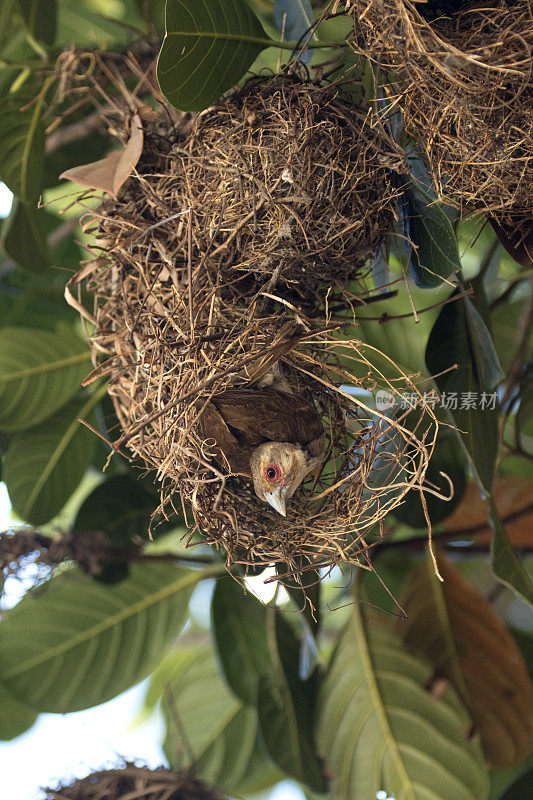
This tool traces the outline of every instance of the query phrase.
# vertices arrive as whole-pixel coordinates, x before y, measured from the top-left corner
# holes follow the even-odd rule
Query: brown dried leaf
[[[494,496],[498,513],[503,522],[508,537],[513,547],[533,547],[533,481],[515,476],[503,476],[497,478],[494,489]],[[470,481],[462,501],[455,511],[443,523],[445,530],[450,532],[467,533],[468,529],[474,529],[472,535],[477,542],[489,542],[494,534],[489,523],[489,509],[482,497],[475,481]]]
[[[507,219],[499,219],[489,215],[489,220],[499,240],[505,249],[517,263],[526,268],[533,266],[533,220],[530,215],[523,216],[519,215],[514,215]]]
[[[123,148],[113,151],[98,161],[72,168],[62,173],[59,177],[71,180],[85,187],[103,191],[116,197],[119,190],[135,168],[143,149],[143,132],[141,118],[136,113],[131,120],[129,140]]]
[[[424,653],[434,665],[436,676],[446,678],[453,684],[470,711],[487,759],[493,766],[506,767],[520,763],[532,751],[531,736],[533,732],[533,700],[531,684],[523,658],[512,636],[496,616],[488,602],[471,583],[467,581],[440,551],[437,556],[439,570],[444,580],[442,584],[436,576],[430,558],[412,574],[400,603],[408,614],[408,619],[397,623],[396,628],[407,647]]]

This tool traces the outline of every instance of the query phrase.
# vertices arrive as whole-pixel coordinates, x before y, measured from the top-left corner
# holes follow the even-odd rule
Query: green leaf
[[[10,740],[20,735],[30,728],[34,723],[37,717],[37,712],[16,698],[4,685],[0,684],[0,740]]]
[[[492,409],[491,405],[495,398],[490,396],[501,373],[490,335],[480,316],[468,298],[461,297],[443,307],[430,334],[426,350],[426,362],[429,372],[436,376],[435,381],[441,394],[446,395],[446,403],[455,396],[458,408],[449,407],[450,414],[482,485],[489,493],[492,489],[498,445],[498,421],[496,408]]]
[[[526,300],[522,298],[509,303],[505,302],[496,307],[491,316],[491,324],[492,336],[499,360],[503,370],[506,374],[516,353],[517,341],[517,321],[523,317]],[[530,341],[527,348],[527,358],[533,358],[533,341]]]
[[[524,452],[528,452],[528,437],[530,446],[533,432],[533,360],[525,364],[523,368],[519,384],[519,405],[516,413],[515,426],[515,431],[516,439],[521,448]]]
[[[50,266],[51,262],[46,239],[46,222],[43,209],[38,209],[34,206],[14,198],[13,205],[9,216],[2,227],[1,245],[7,256],[23,268],[31,272],[43,272]]]
[[[500,800],[530,800],[531,796],[531,791],[533,784],[533,769],[531,769],[515,781],[500,798]]]
[[[266,676],[271,669],[266,630],[266,609],[256,598],[249,594],[229,575],[218,580],[213,594],[211,611],[212,615],[212,629],[218,656],[226,681],[235,694],[246,704],[255,704],[257,696],[257,687],[260,676]]]
[[[526,600],[529,604],[533,604],[533,582],[531,577],[526,571],[511,545],[504,527],[501,522],[493,499],[489,496],[488,500],[491,516],[491,522],[494,529],[494,535],[491,550],[491,561],[492,571],[499,581],[509,588],[522,599]]]
[[[33,525],[43,524],[58,514],[81,481],[92,460],[95,443],[95,435],[79,422],[78,418],[86,418],[90,413],[98,396],[91,396],[83,402],[73,400],[54,416],[38,426],[13,436],[4,459],[3,475],[14,510],[24,520]]]
[[[45,132],[40,118],[44,94],[44,90],[38,100],[28,108],[24,105],[29,99],[26,93],[22,96],[16,94],[4,101],[0,123],[0,140],[2,144],[0,151],[0,178],[17,197],[30,204],[35,204],[39,198],[44,159]],[[26,110],[20,110],[22,106]]]
[[[533,754],[519,765],[515,767],[502,769],[491,770],[491,781],[490,800],[514,800],[514,795],[509,791],[522,776],[533,771]],[[517,800],[523,800],[518,794]]]
[[[16,10],[15,5],[17,0],[4,0],[0,5],[0,49],[4,49],[5,42],[10,39],[16,25],[13,27],[13,15]]]
[[[150,521],[158,503],[155,495],[144,488],[139,481],[127,475],[122,474],[110,478],[97,486],[86,498],[79,510],[72,531],[74,536],[98,531],[104,533],[113,545],[131,550],[137,548],[148,540]],[[99,580],[111,583],[124,578],[128,573],[129,563],[127,559],[114,558],[110,559],[102,558],[99,564],[99,571],[95,576]],[[174,518],[159,525],[157,533],[161,534],[176,526],[178,520]]]
[[[457,240],[450,221],[441,204],[436,202],[431,196],[412,180],[408,191],[409,209],[409,237],[414,245],[409,267],[411,276],[416,285],[422,288],[433,288],[439,286],[443,279],[448,278],[461,269]]]
[[[69,46],[73,44],[83,47],[101,48],[111,50],[121,43],[128,44],[132,41],[132,26],[144,30],[145,16],[130,0],[121,2],[118,13],[113,10],[109,3],[103,4],[94,0],[61,0],[61,6],[58,21],[57,45]],[[165,5],[161,0],[152,0],[160,5]],[[106,9],[108,16],[104,16]],[[120,14],[120,19],[115,18]]]
[[[193,766],[197,775],[208,783],[224,786],[225,791],[237,794],[241,782],[246,778],[256,741],[257,719],[255,709],[245,705],[233,695],[220,678],[213,650],[210,646],[182,646],[168,656],[153,676],[152,682],[163,694],[162,708],[167,726],[164,750],[170,764],[182,768]]]
[[[41,41],[48,45],[54,44],[56,33],[56,0],[18,0],[26,26],[29,32],[34,39]]]
[[[0,283],[0,318],[5,327],[38,327],[39,333],[43,329],[54,331],[66,320],[75,321],[75,312],[64,302],[64,288],[68,277],[66,271],[58,270],[32,274],[20,269],[15,269],[4,274]],[[90,363],[88,359],[87,372],[90,368]]]
[[[153,494],[149,492],[137,481],[128,475],[119,475],[106,480],[97,486],[84,501],[79,510],[72,531],[103,531],[113,542],[128,544],[137,540],[146,541],[150,519],[158,503]]]
[[[214,102],[240,79],[261,51],[275,43],[267,38],[259,20],[250,7],[242,0],[196,0],[195,4],[183,0],[167,0],[166,11],[166,33],[157,66],[157,75],[163,94],[176,107],[185,111],[200,111]]]
[[[263,752],[257,743],[247,768],[246,774],[239,785],[239,797],[245,797],[254,796],[260,792],[264,792],[286,777],[279,771],[268,757]]]
[[[488,775],[479,744],[468,740],[469,719],[455,692],[449,687],[441,697],[433,696],[426,688],[432,673],[431,666],[403,651],[399,641],[391,632],[375,625],[371,627],[363,622],[360,607],[356,604],[333,657],[321,689],[318,722],[318,742],[326,758],[328,771],[332,776],[332,794],[336,800],[352,800],[356,798],[375,798],[380,790],[400,800],[484,800],[488,794]]]
[[[471,353],[471,361],[475,374],[476,379],[482,391],[492,391],[502,378],[503,374],[490,333],[484,321],[472,302],[469,298],[463,298],[464,303],[465,317]]]
[[[74,569],[53,578],[24,597],[2,622],[0,629],[0,653],[4,683],[13,694],[39,711],[62,713],[84,709],[107,701],[143,679],[156,665],[165,649],[180,631],[187,617],[189,597],[193,587],[206,573],[179,569],[169,564],[133,564],[129,578],[116,585],[105,586]]]
[[[269,645],[273,667],[271,676],[260,679],[257,705],[260,730],[264,747],[277,766],[284,772],[314,790],[321,792],[326,791],[326,783],[321,763],[317,756],[314,738],[315,680],[302,681],[298,675],[299,655],[299,643],[290,627],[282,618],[280,613],[269,608],[268,625]]]
[[[82,381],[90,369],[90,352],[86,344],[73,335],[54,333],[37,329],[7,327],[0,330],[0,430],[21,431],[36,425],[49,417],[64,405],[79,389]]]

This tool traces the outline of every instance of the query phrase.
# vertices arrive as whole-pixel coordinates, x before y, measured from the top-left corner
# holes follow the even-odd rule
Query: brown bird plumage
[[[205,436],[214,439],[222,455],[221,461],[225,461],[233,474],[244,475],[253,479],[255,491],[259,498],[268,502],[280,513],[285,514],[285,504],[305,478],[321,464],[325,449],[325,439],[323,427],[314,405],[300,394],[289,393],[272,388],[248,389],[229,389],[214,398],[205,409],[202,418],[202,429]]]

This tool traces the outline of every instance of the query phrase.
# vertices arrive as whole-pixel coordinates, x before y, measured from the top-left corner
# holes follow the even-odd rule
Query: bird
[[[326,442],[323,425],[313,403],[301,394],[267,386],[263,388],[231,388],[213,397],[203,410],[201,421],[202,432],[205,437],[214,439],[220,456],[218,460],[225,463],[233,474],[251,478],[258,498],[266,502],[282,516],[286,516],[288,502],[305,479],[322,464],[326,448]]]

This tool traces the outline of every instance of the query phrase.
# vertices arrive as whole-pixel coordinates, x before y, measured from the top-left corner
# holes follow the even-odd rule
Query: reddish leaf
[[[103,191],[109,194],[116,196],[120,188],[131,174],[139,160],[143,147],[143,131],[140,117],[136,114],[132,119],[129,140],[123,148],[113,151],[98,161],[72,168],[62,173],[59,177],[71,180],[85,187]]]
[[[497,509],[511,543],[515,547],[533,547],[533,481],[515,476],[503,476],[496,479],[494,490],[494,497]],[[482,497],[475,481],[470,481],[460,506],[443,523],[445,530],[452,532],[456,531],[467,536],[470,528],[472,537],[479,542],[490,542],[493,535],[489,522],[489,509]]]
[[[438,564],[444,583],[437,580],[430,558],[414,572],[408,582],[401,603],[408,615],[408,620],[397,623],[397,630],[408,647],[424,653],[434,665],[436,676],[448,679],[453,684],[470,711],[487,759],[493,766],[504,767],[518,764],[528,756],[532,749],[531,738],[533,731],[533,699],[530,679],[522,656],[513,638],[495,614],[486,599],[461,574],[443,554],[438,553]]]
[[[494,217],[489,216],[489,220],[499,240],[505,249],[517,263],[524,267],[529,267],[533,266],[533,218],[529,215],[522,216],[514,215],[510,221],[498,220]]]

